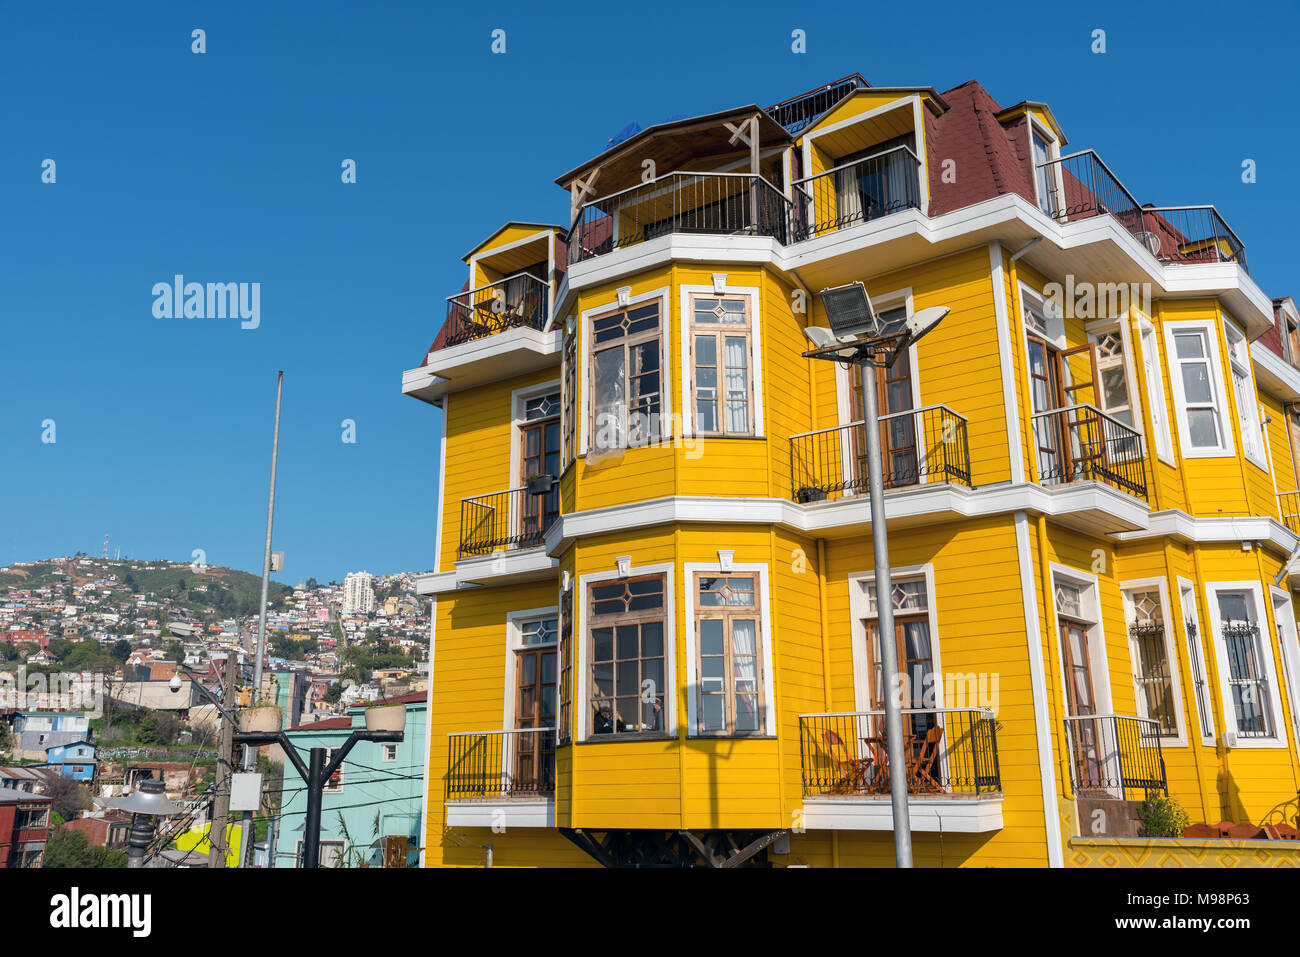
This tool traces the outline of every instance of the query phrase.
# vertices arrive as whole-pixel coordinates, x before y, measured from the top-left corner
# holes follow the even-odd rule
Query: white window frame
[[[1060,162],[1052,162],[1060,159],[1060,142],[1057,136],[1031,113],[1026,112],[1028,135],[1028,156],[1033,167],[1032,176],[1035,188],[1037,207],[1045,216],[1049,215],[1042,207],[1042,197],[1039,191],[1038,177],[1034,157],[1033,141],[1036,135],[1043,140],[1047,148],[1047,161],[1053,164],[1049,170],[1055,192],[1055,200],[1060,201],[1064,195],[1063,181]]]
[[[1181,627],[1186,644],[1193,687],[1189,699],[1196,715],[1198,732],[1202,745],[1211,746],[1216,745],[1217,731],[1215,717],[1212,706],[1213,691],[1205,658],[1203,639],[1205,633],[1199,618],[1195,581],[1179,576],[1178,581],[1182,620]],[[1203,703],[1195,687],[1195,677],[1198,669],[1202,678],[1205,694]],[[1195,631],[1195,637],[1189,632],[1187,627],[1189,620]],[[1207,723],[1210,729],[1208,733],[1204,730]]]
[[[775,737],[777,733],[773,677],[774,665],[770,609],[768,564],[764,563],[731,563],[725,570],[720,563],[688,563],[683,564],[685,619],[687,701],[688,709],[688,737],[712,738],[723,737]],[[757,587],[761,590],[761,595],[756,596],[757,612],[759,619],[763,681],[763,702],[765,727],[762,734],[720,735],[716,732],[699,732],[698,673],[696,667],[697,644],[695,606],[699,575],[724,576],[732,574],[755,574]]]
[[[1115,713],[1101,607],[1099,597],[1099,581],[1097,576],[1056,562],[1049,562],[1049,569],[1052,597],[1052,644],[1061,652],[1057,655],[1058,687],[1066,688],[1066,677],[1064,668],[1065,650],[1061,643],[1060,615],[1055,598],[1056,587],[1058,580],[1077,589],[1081,592],[1081,615],[1076,620],[1085,623],[1088,646],[1090,671],[1096,714],[1103,716]],[[1067,703],[1062,699],[1063,713]]]
[[[526,609],[507,613],[505,651],[503,719],[502,730],[512,730],[515,724],[516,683],[517,675],[517,651],[551,647],[557,648],[557,722],[558,718],[558,691],[559,669],[558,648],[559,626],[559,605]],[[556,641],[548,644],[524,645],[522,626],[527,621],[554,616],[557,622]]]
[[[1129,627],[1137,617],[1132,605],[1132,594],[1136,592],[1156,591],[1159,596],[1163,627],[1162,636],[1168,665],[1176,730],[1174,734],[1159,733],[1163,746],[1184,747],[1188,745],[1187,731],[1185,722],[1178,660],[1173,635],[1175,625],[1172,616],[1166,579],[1158,577],[1122,581],[1120,585],[1124,613],[1125,633],[1129,643],[1130,667],[1134,683],[1135,700],[1139,717],[1155,720],[1147,712],[1145,695],[1141,694],[1137,664],[1139,659],[1137,641],[1129,633]]]
[[[750,412],[752,419],[752,428],[749,434],[723,435],[707,432],[701,437],[714,438],[764,438],[762,353],[760,311],[761,298],[759,287],[733,286],[723,284],[721,293],[716,285],[684,285],[680,287],[679,310],[679,338],[681,379],[680,402],[683,438],[695,436],[693,391],[694,393],[694,367],[691,350],[693,319],[691,297],[747,299],[750,322],[750,367],[749,371],[752,405]],[[719,366],[719,422],[723,413],[721,371]]]
[[[1300,748],[1300,646],[1291,595],[1281,588],[1270,586],[1274,620],[1277,627],[1285,690],[1291,718],[1292,745]]]
[[[1170,363],[1170,379],[1173,390],[1174,404],[1182,454],[1183,458],[1214,458],[1235,457],[1235,445],[1227,401],[1227,394],[1223,376],[1223,369],[1215,323],[1209,319],[1164,323],[1165,344]],[[1219,446],[1211,448],[1196,448],[1191,443],[1187,412],[1187,402],[1181,374],[1181,361],[1177,354],[1175,336],[1187,333],[1200,334],[1206,344],[1204,360],[1185,360],[1206,362],[1213,409],[1217,418],[1220,437]]]
[[[600,452],[627,452],[637,448],[653,447],[673,439],[673,392],[671,388],[670,343],[670,288],[665,286],[635,295],[629,295],[625,303],[616,298],[581,312],[581,339],[579,343],[580,377],[577,387],[582,399],[578,405],[579,427],[577,457],[585,457],[591,450],[593,407],[594,398],[590,384],[594,335],[592,329],[592,321],[609,313],[644,305],[659,300],[659,331],[661,374],[661,410],[660,433],[658,442]]]
[[[1245,458],[1267,473],[1269,468],[1257,388],[1254,380],[1249,342],[1244,332],[1225,313],[1224,318],[1225,339],[1228,349],[1229,372]]]
[[[1285,727],[1280,698],[1284,688],[1276,672],[1273,648],[1275,641],[1271,613],[1271,602],[1266,607],[1260,581],[1220,581],[1206,583],[1207,606],[1210,612],[1216,672],[1219,678],[1220,700],[1226,729],[1237,735],[1236,748],[1287,748],[1287,736],[1277,733]],[[1220,592],[1247,592],[1254,602],[1255,622],[1258,628],[1266,680],[1271,690],[1270,703],[1273,719],[1274,736],[1265,738],[1241,736],[1238,732],[1235,707],[1232,698],[1226,645],[1222,633],[1218,596]]]
[[[664,631],[665,679],[664,700],[665,722],[664,736],[675,737],[677,730],[677,703],[675,627],[677,605],[674,584],[674,566],[671,562],[641,566],[631,565],[626,576],[617,570],[591,573],[578,577],[575,595],[574,672],[575,680],[581,680],[581,695],[575,694],[572,706],[573,741],[578,744],[611,740],[622,740],[619,735],[592,736],[591,729],[589,682],[590,666],[590,641],[587,606],[590,585],[607,583],[627,578],[657,575],[664,575],[665,626]],[[627,741],[644,740],[643,735],[626,735]]]
[[[868,597],[874,587],[876,576],[874,570],[848,574],[847,581],[849,594],[855,711],[862,712],[871,711],[872,677],[868,652],[868,630],[864,621],[877,618],[879,614],[871,612]],[[938,627],[934,569],[932,564],[890,568],[890,584],[919,580],[925,581],[927,603],[927,614],[931,650],[932,674],[935,680],[934,691],[934,708],[944,708],[944,676],[941,657],[941,642]]]
[[[560,393],[560,410],[558,414],[561,420],[561,472],[564,468],[563,457],[563,394],[560,378],[514,390],[511,394],[510,471],[505,489],[513,489],[522,484],[520,479],[521,457],[521,444],[520,439],[522,430],[528,423],[525,417],[526,411],[526,403],[531,399],[553,392]]]
[[[1153,323],[1144,318],[1139,318],[1139,340],[1142,353],[1143,369],[1147,387],[1147,400],[1152,420],[1157,456],[1166,464],[1176,467],[1176,461],[1169,421],[1169,408],[1160,353],[1159,337]]]
[[[385,743],[381,745],[381,763],[396,763],[398,755],[398,745],[394,743]]]
[[[344,792],[345,784],[345,764],[341,762],[335,773],[338,775],[338,787],[330,787],[328,780],[322,790],[322,794],[340,794]],[[331,747],[327,746],[325,755],[322,763],[322,767],[327,766],[341,746],[337,746]]]

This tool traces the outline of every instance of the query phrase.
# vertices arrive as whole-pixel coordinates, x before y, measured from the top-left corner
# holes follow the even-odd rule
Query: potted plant
[[[403,731],[406,723],[406,709],[405,704],[398,703],[389,705],[379,705],[365,709],[365,723],[367,731]]]
[[[528,476],[526,482],[526,487],[529,494],[541,495],[550,493],[555,483],[555,477],[549,474],[543,473],[533,473]]]
[[[1157,792],[1149,792],[1146,798],[1136,809],[1140,823],[1140,836],[1150,838],[1179,837],[1189,825],[1189,815],[1179,804],[1176,799]]]
[[[243,709],[239,714],[241,731],[250,732],[268,732],[281,730],[283,713],[280,707],[272,705],[262,705]]]

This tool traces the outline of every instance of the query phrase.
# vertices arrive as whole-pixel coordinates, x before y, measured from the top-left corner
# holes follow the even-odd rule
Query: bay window
[[[752,323],[748,297],[698,296],[691,297],[691,350],[694,402],[694,429],[697,434],[730,435],[752,435],[754,431],[753,414],[753,387],[754,371],[751,367]]]
[[[1184,456],[1232,454],[1233,444],[1224,413],[1224,400],[1218,366],[1218,349],[1212,337],[1212,327],[1207,323],[1166,326],[1177,409]]]
[[[709,573],[697,575],[695,589],[695,616],[697,631],[698,716],[697,728],[700,733],[739,735],[762,732],[766,729],[762,643],[758,598],[758,576],[754,574]]]
[[[592,320],[592,360],[591,367],[592,421],[591,448],[595,451],[642,446],[661,439],[662,383],[660,336],[660,304],[654,302],[604,315]]]
[[[589,585],[587,615],[590,669],[587,700],[592,714],[591,735],[617,735],[665,731],[665,639],[667,610],[664,575],[651,575]]]

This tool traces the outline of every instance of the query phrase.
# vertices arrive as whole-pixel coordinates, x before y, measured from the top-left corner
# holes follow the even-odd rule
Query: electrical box
[[[240,772],[231,775],[230,811],[239,812],[255,812],[259,810],[261,802],[261,786],[262,774],[252,772]]]
[[[270,569],[272,571],[282,571],[284,566],[284,551],[272,551]]]

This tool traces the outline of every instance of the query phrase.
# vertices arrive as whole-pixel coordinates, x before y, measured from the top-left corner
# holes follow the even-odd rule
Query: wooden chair
[[[919,750],[912,760],[908,777],[910,789],[932,793],[941,793],[944,789],[941,783],[937,780],[939,751],[945,729],[940,725],[935,725],[926,732]]]
[[[832,793],[842,794],[866,789],[866,773],[873,762],[871,757],[861,759],[853,757],[848,747],[836,732],[827,729],[823,734],[823,739],[827,752],[836,768],[837,779],[830,789]]]

